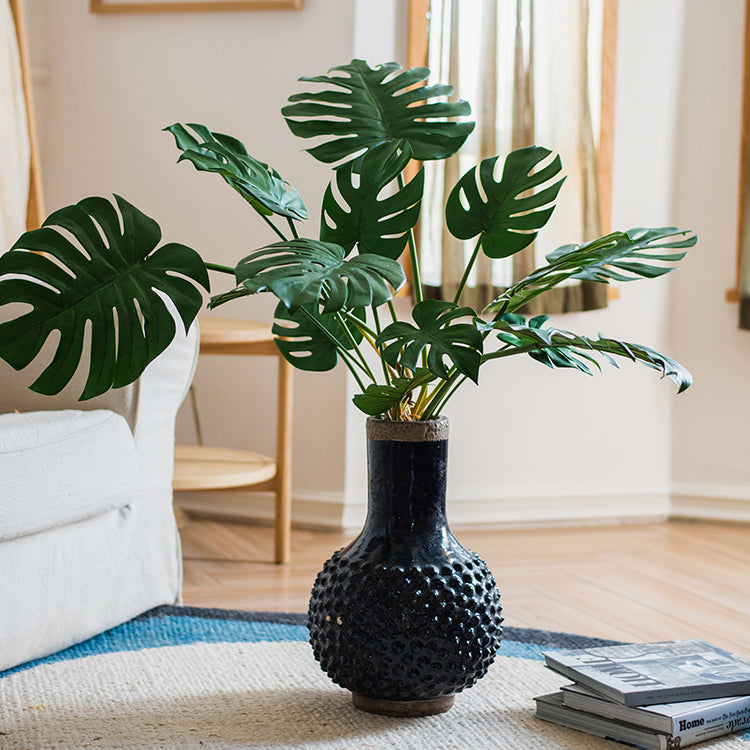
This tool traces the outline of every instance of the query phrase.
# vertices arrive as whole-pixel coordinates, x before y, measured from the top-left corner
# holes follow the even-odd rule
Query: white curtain
[[[9,0],[0,0],[0,253],[5,252],[26,229],[26,222],[30,177],[30,150],[29,133],[20,59],[15,26]]]
[[[554,214],[532,247],[505,261],[481,260],[462,299],[480,309],[510,284],[544,263],[544,255],[561,245],[594,239],[602,233],[598,199],[596,154],[599,126],[603,12],[602,0],[432,0],[429,51],[432,80],[452,83],[457,96],[470,101],[477,126],[459,155],[444,163],[426,163],[427,186],[420,231],[423,273],[428,295],[452,299],[473,245],[455,240],[444,229],[443,210],[448,193],[460,176],[483,159],[536,143],[560,154],[567,177]],[[606,287],[575,284],[543,296],[532,312],[557,312],[606,306]]]

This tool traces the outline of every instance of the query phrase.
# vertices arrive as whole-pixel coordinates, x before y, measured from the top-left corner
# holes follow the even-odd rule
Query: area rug
[[[624,746],[535,719],[533,696],[558,689],[562,679],[542,666],[541,651],[561,647],[585,647],[602,641],[543,631],[507,628],[499,655],[485,678],[459,696],[449,713],[419,719],[398,719],[362,713],[353,708],[349,694],[331,683],[311,656],[304,616],[174,607],[161,607],[91,640],[47,658],[0,673],[0,746],[1,750],[104,749],[262,748],[269,750],[304,748],[327,750],[485,750],[491,748],[506,750],[615,750]],[[750,750],[750,732],[706,742],[701,747],[724,750]]]

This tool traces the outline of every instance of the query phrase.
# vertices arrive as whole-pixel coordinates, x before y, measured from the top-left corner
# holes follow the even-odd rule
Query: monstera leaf
[[[648,229],[637,228],[624,232],[615,232],[593,241],[579,245],[562,246],[546,256],[548,265],[536,270],[509,288],[486,308],[487,312],[510,313],[519,308],[535,297],[568,279],[576,279],[607,283],[610,279],[624,282],[642,278],[654,278],[670,272],[674,268],[664,264],[681,260],[687,254],[681,250],[696,245],[697,237],[690,231],[668,227]]]
[[[281,301],[276,307],[274,323],[272,327],[276,345],[283,356],[296,368],[308,371],[327,371],[333,369],[338,361],[338,349],[352,349],[352,341],[358,344],[363,338],[357,327],[331,314],[320,314],[317,304],[301,306],[292,312]],[[364,309],[360,308],[352,311],[355,316],[364,319],[365,315]]]
[[[663,262],[676,262],[686,256],[687,252],[662,252],[676,249],[689,248],[696,244],[697,238],[692,232],[670,227],[658,228],[637,228],[624,232],[615,232],[597,240],[579,245],[562,246],[545,257],[548,262],[558,273],[563,269],[571,271],[569,278],[596,281],[629,281],[635,278],[655,278],[674,270],[674,266],[663,266]]]
[[[363,393],[357,394],[353,397],[353,402],[360,410],[369,415],[374,416],[380,415],[385,413],[409,400],[411,393],[415,390],[435,379],[436,375],[427,369],[419,368],[413,378],[394,378],[391,385],[370,384]]]
[[[183,245],[171,243],[156,248],[162,236],[157,224],[119,196],[115,196],[118,212],[109,200],[93,197],[54,212],[40,229],[23,234],[10,251],[0,257],[0,304],[23,303],[31,309],[0,325],[0,356],[18,370],[28,365],[36,358],[49,336],[58,330],[60,336],[53,359],[31,387],[42,394],[54,394],[63,389],[75,373],[81,359],[87,324],[91,327],[91,351],[88,377],[81,398],[86,399],[136,380],[148,364],[166,348],[175,334],[175,321],[161,294],[171,298],[186,330],[202,305],[202,294],[196,286],[209,287],[206,269],[198,253]],[[71,233],[79,245],[60,230]]]
[[[534,146],[513,151],[505,160],[502,176],[499,182],[495,179],[495,169],[498,156],[486,159],[463,175],[450,193],[446,206],[446,223],[450,232],[458,239],[468,240],[480,234],[482,250],[489,258],[502,258],[510,256],[528,246],[551,216],[554,206],[550,205],[556,198],[565,178],[552,182],[562,169],[558,156],[547,165],[532,171],[553,152],[545,148]],[[527,195],[532,190],[542,187],[538,191]]]
[[[344,261],[344,249],[338,245],[303,238],[271,244],[249,255],[238,264],[235,270],[237,281],[252,294],[271,290],[291,311],[303,305],[322,304],[324,313],[372,305],[379,305],[392,298],[394,292],[405,283],[404,271],[397,261],[370,254],[356,256]]]
[[[349,64],[334,68],[329,72],[335,74],[301,78],[302,81],[320,83],[330,87],[316,93],[302,93],[291,96],[282,111],[292,132],[301,138],[328,137],[327,141],[307,150],[319,161],[331,163],[347,160],[381,143],[404,140],[410,144],[415,160],[443,159],[455,153],[462,145],[475,125],[471,122],[457,122],[450,119],[471,114],[468,102],[427,101],[452,94],[453,88],[447,85],[420,85],[428,79],[429,69],[415,68],[404,71],[397,63],[386,63],[373,69],[363,60],[354,60]]]
[[[602,337],[593,339],[549,326],[545,327],[547,316],[538,316],[527,322],[523,316],[505,313],[492,323],[482,324],[483,330],[496,330],[498,339],[506,345],[505,349],[485,355],[485,360],[506,356],[509,349],[516,350],[512,353],[527,353],[536,360],[550,367],[569,367],[591,374],[588,363],[602,369],[591,354],[599,354],[610,364],[617,367],[615,356],[628,359],[657,370],[677,384],[679,393],[685,390],[692,384],[692,376],[683,366],[670,358],[645,346]]]
[[[450,302],[438,300],[426,300],[413,307],[413,318],[416,326],[406,322],[395,322],[386,327],[376,341],[378,346],[385,346],[382,355],[386,362],[394,366],[399,365],[415,371],[422,350],[427,350],[427,366],[433,374],[445,380],[448,376],[448,371],[443,358],[449,359],[457,370],[476,382],[480,365],[483,340],[474,323],[453,323],[458,318],[474,315],[474,311],[467,307],[459,307]]]
[[[373,253],[394,259],[400,256],[406,244],[409,231],[416,225],[424,183],[424,175],[422,170],[405,187],[381,198],[381,192],[399,176],[411,158],[411,148],[403,142],[394,141],[381,144],[366,153],[356,170],[354,162],[350,162],[337,171],[335,181],[343,203],[338,201],[331,184],[327,189],[323,201],[320,239],[340,245],[348,252],[357,244],[359,253]]]
[[[177,145],[183,152],[178,161],[188,160],[200,171],[217,173],[262,215],[276,214],[292,219],[308,219],[308,212],[299,194],[273,169],[249,155],[244,145],[233,137],[213,132],[203,125],[193,124],[183,125],[178,123],[164,129],[173,135]],[[191,128],[198,138],[191,134],[187,128]]]

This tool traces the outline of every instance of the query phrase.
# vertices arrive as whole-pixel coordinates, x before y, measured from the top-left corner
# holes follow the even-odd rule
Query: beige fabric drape
[[[421,224],[422,265],[426,296],[453,299],[473,244],[455,240],[445,231],[443,212],[448,193],[461,175],[483,159],[536,143],[560,153],[567,178],[552,219],[542,231],[535,244],[510,259],[496,262],[482,256],[461,300],[480,310],[510,284],[544,263],[544,255],[560,245],[594,239],[601,234],[597,181],[597,164],[589,80],[589,3],[602,0],[473,0],[469,3],[452,0],[432,0],[432,14],[429,63],[434,80],[451,82],[457,94],[471,102],[477,127],[460,154],[443,163],[426,165],[427,189]],[[597,284],[570,284],[557,289],[533,301],[526,312],[560,312],[606,307],[606,286]]]
[[[29,195],[30,171],[30,142],[19,50],[13,16],[8,0],[0,0],[0,253],[5,252],[26,229],[27,206]]]

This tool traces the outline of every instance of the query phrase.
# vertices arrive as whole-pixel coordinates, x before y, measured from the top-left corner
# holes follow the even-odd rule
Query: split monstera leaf
[[[592,242],[563,246],[548,255],[545,264],[511,286],[482,311],[461,304],[462,293],[480,253],[494,259],[509,257],[528,246],[548,221],[564,181],[560,158],[539,145],[514,151],[503,160],[497,155],[466,171],[451,191],[445,209],[446,228],[454,237],[476,243],[453,301],[423,300],[414,232],[425,188],[420,162],[446,159],[460,150],[473,129],[468,102],[448,100],[452,87],[428,84],[427,68],[402,69],[393,62],[373,68],[359,59],[321,75],[302,79],[316,90],[293,95],[281,112],[294,136],[316,140],[308,152],[333,168],[333,177],[323,197],[318,237],[304,237],[299,228],[309,213],[297,191],[273,168],[251,155],[240,141],[199,124],[175,124],[165,129],[173,135],[180,157],[198,170],[219,175],[265,222],[275,238],[229,267],[204,261],[196,251],[176,243],[162,244],[159,225],[122,198],[89,198],[54,212],[40,229],[25,233],[0,260],[0,357],[19,370],[41,357],[48,338],[58,336],[53,358],[30,387],[48,395],[62,390],[80,366],[88,369],[82,400],[134,381],[174,338],[177,321],[187,330],[202,305],[210,271],[232,276],[229,288],[210,297],[210,308],[250,295],[269,293],[278,299],[273,330],[280,353],[299,370],[327,371],[343,361],[361,388],[353,401],[364,413],[395,419],[435,418],[465,379],[477,382],[483,364],[522,353],[552,368],[572,368],[590,375],[603,362],[632,361],[659,371],[684,390],[691,384],[690,373],[677,362],[642,345],[605,338],[590,338],[552,327],[544,315],[526,320],[520,312],[528,301],[570,278],[606,283],[656,277],[669,272],[697,240],[691,232],[669,227],[615,232]],[[414,303],[409,320],[399,320],[393,298],[407,281],[401,261],[407,253],[412,274]]]

